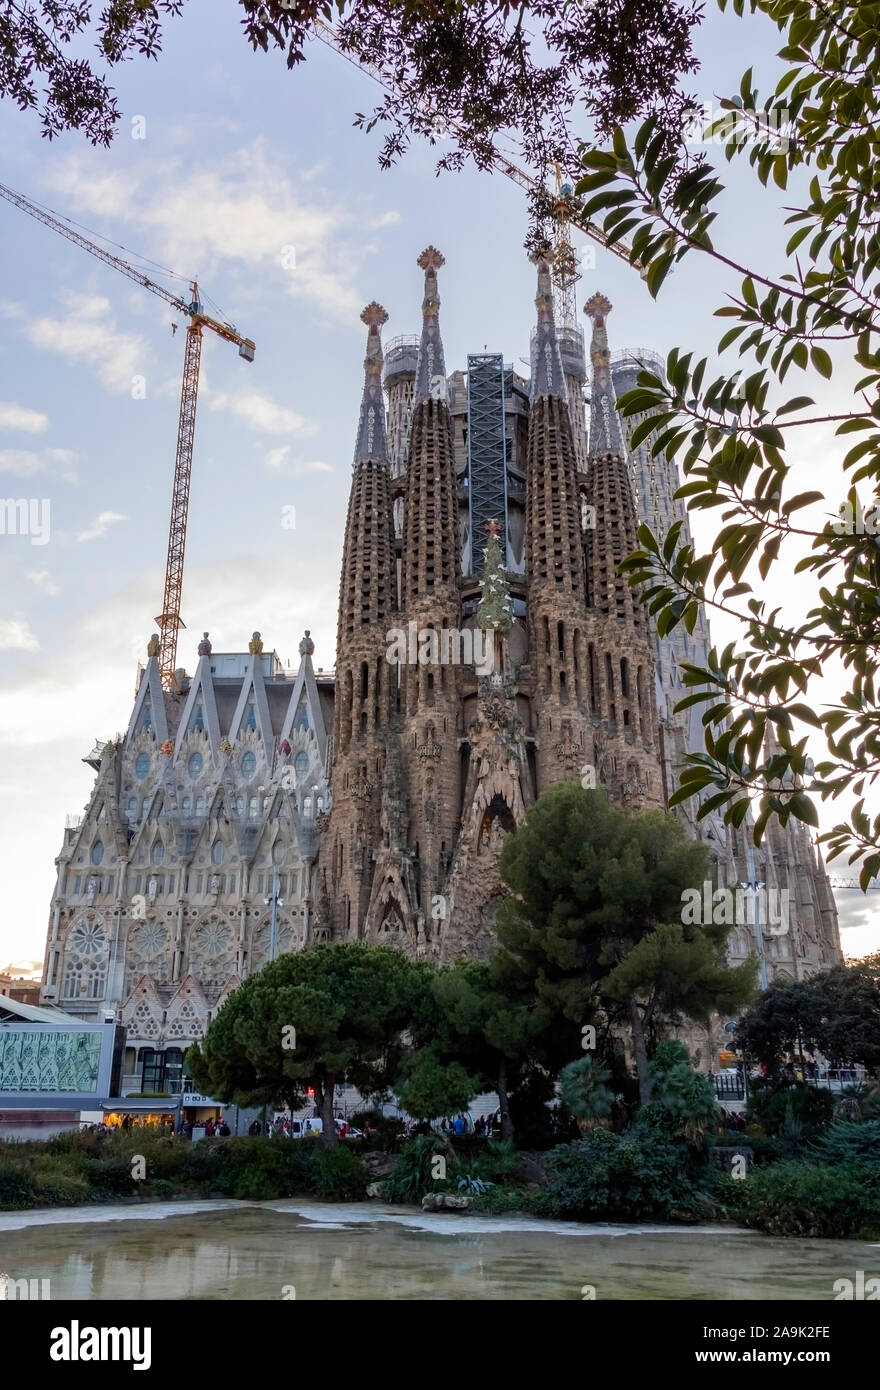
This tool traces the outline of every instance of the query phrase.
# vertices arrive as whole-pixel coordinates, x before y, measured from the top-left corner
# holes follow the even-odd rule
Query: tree
[[[23,111],[37,111],[44,136],[51,139],[68,130],[81,131],[93,145],[110,145],[120,116],[115,97],[105,78],[84,57],[69,57],[71,45],[79,45],[90,31],[103,62],[109,67],[136,56],[156,58],[161,50],[161,16],[172,17],[180,14],[185,0],[104,0],[100,14],[90,0],[20,0],[4,6],[0,15],[0,97],[8,97]]]
[[[497,968],[511,990],[533,990],[540,1004],[583,1028],[598,1016],[628,1018],[643,1104],[650,1100],[649,1045],[661,1029],[685,1017],[705,1020],[715,1008],[729,1009],[745,1001],[754,987],[754,965],[750,962],[732,969],[725,962],[726,925],[683,923],[683,893],[703,882],[708,856],[705,846],[688,839],[678,819],[660,811],[629,816],[612,806],[603,790],[589,791],[565,782],[545,792],[527,814],[525,821],[504,843],[500,871],[513,896],[501,902],[496,920],[499,949]]]
[[[428,973],[395,949],[354,942],[334,946],[318,944],[305,951],[283,956],[247,979],[222,1006],[203,1039],[188,1052],[188,1063],[197,1086],[221,1100],[247,1105],[283,1100],[292,1110],[301,1106],[310,1087],[322,1122],[322,1142],[330,1147],[338,1141],[333,1108],[334,1087],[347,1081],[368,1096],[383,1093],[399,1067],[404,1048],[404,1032],[418,1015]]]
[[[735,1045],[747,1058],[763,1065],[769,1077],[778,1078],[787,1052],[802,1052],[815,1037],[818,1023],[819,996],[809,981],[791,982],[773,981],[739,1020],[735,1036]]]
[[[514,1137],[509,1095],[533,1054],[547,1055],[540,1035],[555,1025],[547,1013],[526,998],[510,998],[488,962],[462,959],[436,973],[431,982],[432,1009],[425,1009],[420,1023],[412,1027],[415,1054],[404,1063],[401,1098],[406,1108],[411,1110],[421,1094],[432,1096],[432,1116],[460,1108],[483,1088],[498,1093],[502,1140]],[[567,1035],[568,1054],[574,1046],[571,1027],[560,1019],[555,1026],[557,1036]]]
[[[592,1057],[587,1055],[567,1065],[561,1072],[559,1078],[561,1098],[575,1119],[585,1128],[606,1117],[611,1113],[614,1097],[607,1084],[612,1075],[609,1070],[597,1067]]]
[[[521,158],[546,174],[557,160],[564,168],[573,156],[575,112],[585,112],[603,139],[615,124],[655,112],[665,130],[676,131],[686,99],[680,89],[680,76],[697,70],[690,37],[701,16],[698,0],[609,0],[600,6],[560,5],[553,0],[516,4],[482,0],[336,0],[335,4],[303,0],[239,0],[244,37],[255,51],[282,50],[289,70],[304,62],[319,19],[334,23],[344,50],[386,72],[392,88],[371,114],[358,113],[354,122],[370,131],[378,122],[388,128],[379,161],[387,167],[406,150],[414,134],[437,142],[453,135],[455,141],[438,166],[457,170],[468,155],[485,168],[491,155],[490,141],[500,131],[515,132]],[[184,0],[105,0],[101,12],[92,0],[20,0],[0,17],[0,93],[39,113],[48,137],[67,129],[79,129],[95,143],[108,144],[120,116],[104,75],[83,58],[72,62],[65,53],[72,41],[92,34],[102,61],[109,67],[137,55],[156,57],[161,47],[161,20],[181,14]]]
[[[876,955],[865,960],[837,966],[796,983],[774,982],[740,1020],[736,1036],[737,1046],[764,1065],[772,1079],[777,1077],[781,1069],[784,1054],[791,1051],[819,1053],[835,1066],[860,1064],[870,1069],[880,1068],[880,956]]]
[[[717,345],[719,355],[736,351],[741,369],[717,374],[706,358],[676,348],[668,357],[665,383],[648,371],[619,403],[624,415],[646,414],[632,434],[634,446],[656,431],[653,453],[681,459],[689,510],[721,508],[722,526],[704,553],[682,540],[678,523],[663,538],[640,528],[640,548],[623,566],[632,584],[641,586],[663,636],[682,621],[692,630],[700,601],[734,617],[742,626],[737,640],[684,675],[691,692],[678,707],[704,703],[705,753],[692,754],[673,801],[703,795],[698,817],[723,807],[726,821],[739,826],[755,801],[757,844],[770,817],[819,824],[811,792],[827,800],[852,792],[854,809],[820,837],[831,853],[860,860],[862,887],[880,870],[880,817],[865,810],[865,794],[880,774],[880,714],[878,674],[880,555],[880,352],[875,169],[880,140],[880,94],[872,63],[880,35],[876,9],[846,0],[748,0],[783,35],[782,74],[772,93],[759,94],[749,68],[708,133],[724,143],[727,160],[748,155],[756,180],[786,190],[789,236],[785,273],[764,262],[746,266],[714,244],[715,203],[724,189],[710,161],[668,151],[666,135],[650,116],[630,142],[619,128],[610,149],[583,153],[584,176],[575,189],[583,216],[604,215],[604,231],[614,240],[626,237],[655,297],[671,268],[689,255],[704,256],[741,277],[741,290],[715,311],[730,324]],[[835,427],[846,496],[800,490],[795,452],[806,433],[824,425]],[[805,618],[787,616],[782,605],[753,596],[754,566],[770,592],[783,555],[809,585],[812,604]],[[839,697],[820,711],[804,698],[808,681],[830,666],[839,674]],[[840,409],[817,408],[809,392],[839,372],[843,379]],[[819,732],[828,754],[814,766],[806,750],[811,729]],[[786,399],[780,388],[788,375],[803,374],[805,388]],[[762,754],[767,728],[774,730],[780,746]]]

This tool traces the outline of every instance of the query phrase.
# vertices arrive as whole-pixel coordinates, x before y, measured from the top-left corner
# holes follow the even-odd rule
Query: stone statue
[[[97,888],[97,881],[94,876],[90,876],[87,882],[87,903],[89,906],[93,905]]]
[[[211,875],[209,889],[210,893],[215,894],[219,894],[220,884],[220,879],[218,874],[215,873]]]
[[[203,638],[198,645],[198,656],[201,657],[210,655],[212,651],[212,645],[210,641],[208,632],[207,631],[203,633]]]
[[[158,657],[160,652],[160,641],[158,633],[153,633],[149,641],[147,648],[147,658]]]
[[[158,893],[158,881],[156,876],[151,876],[148,883],[147,892],[148,897],[154,899]]]
[[[254,631],[250,640],[248,648],[250,654],[260,654],[263,650],[263,644],[260,631]]]

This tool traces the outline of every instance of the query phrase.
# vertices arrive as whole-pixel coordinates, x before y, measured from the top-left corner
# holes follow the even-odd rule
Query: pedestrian
[[[221,1122],[218,1132],[220,1136],[229,1138],[231,1131],[224,1118]]]
[[[205,1131],[206,1137],[213,1137],[215,1132],[215,1126],[212,1118],[208,1118],[205,1125]]]
[[[249,1127],[248,1133],[252,1136],[259,1136],[261,1129],[260,1123],[256,1118]]]

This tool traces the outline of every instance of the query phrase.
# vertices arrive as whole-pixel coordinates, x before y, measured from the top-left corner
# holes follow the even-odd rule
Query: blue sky
[[[375,160],[381,137],[353,130],[352,116],[376,100],[373,83],[319,43],[310,44],[308,61],[289,74],[280,54],[254,54],[240,35],[236,6],[189,0],[184,19],[168,25],[159,63],[130,62],[114,74],[123,124],[111,150],[94,150],[75,134],[48,144],[34,119],[0,106],[0,181],[200,284],[258,349],[253,365],[208,333],[203,354],[179,658],[192,670],[200,633],[208,628],[216,650],[243,650],[253,628],[287,661],[308,626],[316,643],[315,664],[333,665],[341,543],[361,383],[364,336],[359,310],[374,297],[389,311],[386,338],[418,329],[422,284],[415,258],[430,241],[444,252],[441,322],[450,369],[486,346],[513,361],[528,355],[535,277],[521,247],[526,228],[524,194],[507,179],[473,172],[435,177],[433,151],[421,143],[393,171],[381,172]],[[0,811],[5,862],[0,895],[0,962],[40,958],[64,816],[81,811],[93,781],[82,755],[128,723],[136,670],[161,602],[183,343],[169,306],[0,200],[0,494],[51,501],[51,540],[35,546],[27,536],[0,536]],[[634,271],[598,249],[595,270],[585,271],[579,300],[600,288],[615,304],[608,327],[613,347],[645,346],[664,353],[679,343],[710,353],[721,332],[710,316],[726,286],[711,263],[678,269],[655,304]],[[712,14],[696,40],[705,67],[691,85],[702,101],[735,87],[745,66],[771,74],[777,35],[766,22]],[[778,191],[764,191],[736,167],[726,170],[724,249],[743,262],[784,244]],[[870,897],[839,894],[852,954],[880,947],[880,925]],[[801,444],[798,491],[828,477],[829,437],[818,433]],[[283,508],[296,508],[296,528],[282,528]],[[716,640],[734,634],[713,620]]]

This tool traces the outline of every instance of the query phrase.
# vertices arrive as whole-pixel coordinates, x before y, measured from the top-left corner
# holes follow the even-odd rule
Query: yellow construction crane
[[[189,302],[154,281],[123,259],[90,240],[66,221],[22,195],[0,184],[0,196],[29,215],[163,299],[176,311],[190,317],[186,338],[162,612],[156,619],[159,630],[159,663],[163,687],[175,689],[175,677],[178,629],[184,626],[180,613],[202,336],[202,330],[206,327],[226,341],[238,346],[240,356],[250,362],[254,359],[255,343],[240,335],[232,325],[217,320],[203,313],[197,281],[191,282]]]
[[[573,225],[614,255],[641,270],[639,262],[632,262],[630,249],[621,242],[610,244],[605,234],[599,226],[579,214],[573,202],[573,188],[563,180],[557,167],[557,186],[553,201],[553,213],[558,223]],[[315,36],[358,69],[370,76],[389,92],[396,93],[393,79],[379,68],[357,56],[343,47],[336,30],[322,19],[315,16]],[[527,191],[547,196],[550,192],[542,183],[492,145],[491,167],[505,175]],[[574,284],[569,262],[559,272],[563,288]],[[461,128],[458,122],[444,118],[450,129],[459,133]]]

